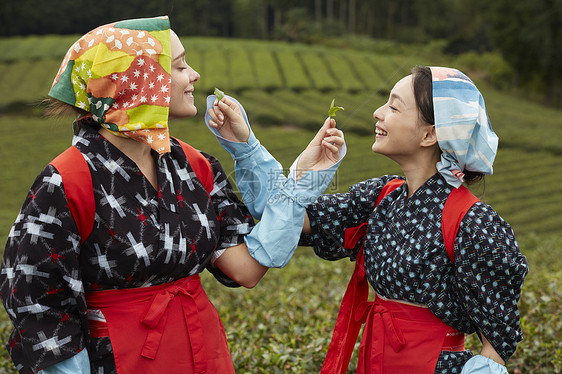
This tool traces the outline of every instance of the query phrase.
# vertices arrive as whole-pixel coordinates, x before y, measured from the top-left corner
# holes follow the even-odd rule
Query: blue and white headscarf
[[[493,162],[496,155],[498,144],[498,138],[492,128],[487,114],[483,97],[475,85],[465,74],[455,69],[440,67],[430,67],[432,74],[433,100],[436,132],[439,146],[442,151],[441,159],[437,164],[437,169],[451,186],[457,188],[462,184],[465,170],[491,175],[493,171]]]

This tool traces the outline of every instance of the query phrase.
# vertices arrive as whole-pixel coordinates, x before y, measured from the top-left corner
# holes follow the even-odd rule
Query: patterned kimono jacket
[[[88,339],[88,313],[84,293],[91,291],[142,287],[163,284],[196,274],[208,267],[225,285],[236,285],[213,266],[211,260],[227,248],[241,243],[253,225],[253,220],[245,206],[240,203],[218,161],[209,155],[203,154],[211,164],[214,177],[214,186],[209,195],[196,176],[178,142],[172,139],[172,151],[160,157],[156,155],[158,188],[154,188],[143,175],[135,163],[99,134],[91,124],[76,123],[73,143],[83,154],[91,171],[95,202],[95,218],[93,232],[81,246],[79,234],[67,203],[61,177],[53,166],[47,166],[35,181],[9,235],[3,259],[0,279],[2,300],[15,328],[6,347],[20,372],[30,372],[63,361],[87,346],[93,372],[109,373],[115,370],[111,344],[108,337]]]
[[[352,250],[343,249],[344,229],[368,222],[364,245],[365,271],[370,286],[381,296],[427,306],[442,321],[458,330],[468,334],[478,331],[484,335],[503,359],[507,360],[514,352],[517,344],[522,338],[519,315],[517,306],[524,278],[528,271],[526,259],[520,251],[511,228],[491,207],[478,201],[463,218],[455,242],[455,263],[451,262],[445,249],[441,227],[443,205],[452,189],[437,172],[408,199],[406,183],[392,192],[374,209],[374,204],[383,186],[396,176],[385,176],[364,181],[352,186],[348,192],[322,196],[307,209],[313,233],[301,238],[301,245],[312,245],[316,254],[324,259],[333,260],[349,257],[354,261],[362,241]],[[460,373],[462,366],[473,355],[469,350],[458,352],[441,351],[435,373]]]

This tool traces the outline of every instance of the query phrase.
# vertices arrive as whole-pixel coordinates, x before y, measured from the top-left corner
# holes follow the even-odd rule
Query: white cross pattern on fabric
[[[137,192],[135,196],[136,199],[145,207],[149,205],[149,202]]]
[[[92,162],[92,158],[96,156],[91,153],[86,154],[81,154],[85,157],[84,158],[94,173],[95,171],[96,173],[97,169],[95,166],[93,160]]]
[[[78,253],[80,252],[79,248],[80,242],[79,237],[74,234],[71,233],[67,238],[67,242],[68,241],[71,243],[72,247],[76,253]]]
[[[83,138],[83,130],[81,130],[78,135],[73,136],[72,143],[72,145],[76,146],[79,143],[84,145],[87,146],[90,144],[90,141],[86,139]]]
[[[187,250],[186,242],[186,238],[182,237],[180,231],[180,238],[178,248],[178,252],[179,250],[182,254],[180,259],[180,263],[184,263],[186,258]]]
[[[83,293],[83,284],[81,280],[77,279],[79,274],[78,270],[74,270],[72,273],[72,277],[66,275],[62,277],[68,284],[71,289],[76,293],[78,294]]]
[[[100,267],[104,269],[106,273],[109,278],[112,278],[111,268],[117,265],[115,260],[108,261],[106,255],[102,255],[98,243],[95,243],[94,246],[96,250],[97,256],[98,257],[93,257],[90,259],[93,264],[97,263]]]
[[[38,335],[41,342],[34,345],[32,347],[33,350],[36,351],[40,349],[44,349],[48,351],[52,351],[55,356],[59,356],[61,354],[60,347],[67,343],[71,342],[71,336],[66,337],[63,339],[59,340],[57,336],[47,339],[45,333],[41,330]]]
[[[32,278],[36,276],[44,277],[45,278],[49,278],[49,274],[44,272],[39,271],[37,270],[37,266],[24,263],[25,264],[18,264],[16,267],[16,271],[19,271],[26,276],[26,280],[28,283],[31,282]],[[22,259],[22,261],[26,261],[28,259]]]
[[[17,216],[15,221],[10,230],[8,237],[10,239],[14,237],[19,237],[21,234],[21,230],[17,230],[15,229],[16,225],[22,221],[25,215],[20,212]]]
[[[167,252],[166,257],[164,262],[167,263],[170,261],[173,248],[173,238],[169,233],[169,224],[167,223],[165,224],[164,243],[164,250]]]
[[[8,239],[11,239],[15,237],[19,237],[21,235],[21,231],[20,230],[16,230],[15,227],[16,225],[14,224],[10,230],[8,237]]]
[[[47,190],[50,194],[54,191],[55,187],[60,187],[62,183],[62,177],[57,173],[56,173],[49,177],[47,177],[47,176],[43,178],[43,182],[48,182],[49,184]]]
[[[142,258],[143,259],[146,266],[150,266],[150,260],[149,262],[148,254],[152,249],[152,245],[145,247],[143,243],[137,243],[131,232],[129,232],[128,234],[127,232],[127,237],[131,243],[132,247],[126,250],[127,255],[134,253],[136,254],[138,258]]]
[[[189,173],[186,168],[180,168],[180,164],[175,159],[171,161],[173,163],[176,170],[176,173],[181,180],[186,182],[191,192],[192,191],[196,188],[195,187],[192,180],[195,176],[190,174],[196,174],[194,173]]]
[[[206,215],[202,213],[198,205],[199,204],[193,203],[195,204],[192,204],[194,209],[196,212],[196,214],[192,216],[194,220],[195,219],[200,221],[202,226],[205,227],[208,239],[211,239],[210,223],[209,222]]]
[[[174,192],[174,190],[173,179],[171,173],[168,168],[166,163],[163,163],[163,170],[169,183],[170,187],[170,191],[173,195]]]
[[[41,314],[46,311],[50,309],[50,307],[36,303],[32,303],[30,297],[26,297],[26,302],[28,303],[27,305],[18,307],[17,310],[18,313],[22,313],[26,312],[34,314]]]
[[[176,250],[182,253],[181,254],[180,263],[184,263],[186,256],[187,250],[186,243],[186,239],[182,237],[180,231],[179,245],[174,244],[174,236],[170,235],[169,228],[169,224],[165,223],[164,244],[164,249],[167,253],[164,263],[169,263],[173,250]]]
[[[125,203],[125,198],[121,197],[117,199],[112,195],[109,195],[106,191],[102,184],[101,188],[105,196],[105,198],[100,199],[100,203],[103,205],[110,203],[109,204],[112,208],[116,210],[121,218],[125,217],[125,214],[121,206],[121,205]]]
[[[248,223],[240,223],[238,224],[229,225],[225,228],[228,230],[237,231],[235,232],[244,233],[248,233],[250,232],[250,228]]]
[[[222,190],[226,185],[227,184],[227,180],[224,180],[218,183],[214,183],[213,188],[210,194],[208,195],[212,196],[216,194]]]
[[[1,271],[2,274],[6,274],[8,280],[10,281],[14,279],[14,268],[12,267],[3,267]],[[11,282],[10,283],[11,285]]]
[[[59,226],[62,226],[62,222],[58,219],[56,217],[56,207],[52,206],[49,209],[47,214],[41,213],[38,218],[39,221],[46,224],[55,224]]]
[[[125,161],[121,158],[120,157],[117,161],[110,159],[112,160],[108,160],[99,154],[98,155],[97,153],[96,158],[101,161],[108,170],[113,174],[115,174],[116,170],[126,181],[129,181],[131,177],[130,176],[121,166]]]
[[[34,244],[38,243],[37,242],[38,237],[43,237],[47,239],[52,239],[54,238],[54,234],[44,231],[43,230],[43,225],[38,224],[34,222],[27,222],[23,224],[23,229],[27,231],[27,234],[31,235],[30,243]]]

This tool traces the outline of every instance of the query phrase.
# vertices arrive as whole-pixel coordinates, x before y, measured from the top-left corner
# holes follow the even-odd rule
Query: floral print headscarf
[[[73,44],[67,53],[55,78],[49,96],[89,112],[92,119],[117,136],[127,137],[146,144],[160,154],[170,152],[168,122],[171,82],[171,56],[170,25],[168,16],[120,21],[99,27],[89,32]]]

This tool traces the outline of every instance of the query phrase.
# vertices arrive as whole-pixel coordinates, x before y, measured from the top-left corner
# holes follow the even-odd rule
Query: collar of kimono
[[[160,154],[170,151],[168,122],[171,82],[171,58],[170,25],[168,17],[162,17],[126,20],[101,26],[89,32],[73,44],[67,53],[53,83],[49,96],[89,112],[93,119],[115,135],[130,138],[148,145]]]
[[[458,188],[463,182],[464,170],[489,174],[493,174],[493,163],[496,155],[498,144],[498,138],[492,128],[487,114],[483,97],[475,85],[465,74],[455,69],[439,67],[431,67],[434,112],[436,133],[440,149],[442,150],[441,159],[437,164],[437,169],[451,186]]]

